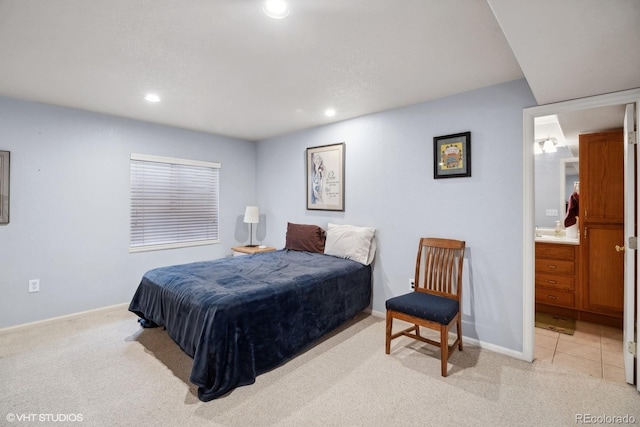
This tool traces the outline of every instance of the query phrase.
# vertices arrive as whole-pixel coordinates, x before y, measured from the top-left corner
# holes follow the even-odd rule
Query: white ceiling
[[[557,140],[559,146],[568,146],[567,156],[572,157],[579,157],[579,135],[598,131],[622,128],[625,114],[625,105],[613,105],[615,106],[601,107],[567,112],[551,116],[541,117],[536,118],[535,123],[535,140],[538,141],[550,138]]]
[[[66,106],[252,140],[257,140],[525,77],[539,104],[640,87],[640,0],[288,0],[293,12],[287,19],[274,20],[262,14],[262,0],[0,0],[0,95]],[[152,105],[142,99],[147,92],[156,92],[163,101]],[[322,113],[331,106],[338,112],[332,119]]]

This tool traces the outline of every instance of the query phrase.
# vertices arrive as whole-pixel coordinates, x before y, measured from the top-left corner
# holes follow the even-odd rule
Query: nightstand
[[[262,247],[256,246],[252,247],[246,246],[238,246],[231,248],[233,252],[233,256],[238,256],[255,254],[259,253],[275,251],[277,249],[274,247]]]

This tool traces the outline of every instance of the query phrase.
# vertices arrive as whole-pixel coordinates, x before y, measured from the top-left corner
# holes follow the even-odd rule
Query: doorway
[[[524,226],[523,233],[523,359],[533,362],[535,337],[534,331],[535,299],[534,270],[535,260],[534,238],[535,234],[534,167],[534,159],[533,148],[535,139],[534,124],[536,117],[591,109],[595,108],[633,103],[637,106],[640,99],[640,90],[627,91],[581,99],[525,109],[523,116],[523,184],[524,203],[523,222]],[[635,341],[633,326],[630,331],[625,321],[625,341],[630,340]],[[626,370],[637,370],[635,366]],[[637,326],[637,318],[632,324]],[[629,382],[629,372],[627,372],[627,382]],[[637,291],[634,296],[637,300]],[[631,375],[631,383],[634,375]],[[636,118],[638,113],[636,108]]]

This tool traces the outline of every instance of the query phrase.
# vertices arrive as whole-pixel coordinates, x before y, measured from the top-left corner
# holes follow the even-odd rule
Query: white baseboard
[[[481,341],[477,339],[463,336],[463,343],[468,345],[475,346],[491,351],[511,357],[518,359],[527,361],[522,351],[517,351],[513,350],[500,346],[494,344]],[[365,311],[376,317],[383,318],[383,320],[386,316],[386,313],[378,311],[371,309],[366,309]]]
[[[124,308],[128,307],[129,303],[123,303],[89,310],[56,317],[51,318],[38,321],[21,324],[7,327],[0,329],[0,335],[8,332],[12,332],[18,329],[34,326],[62,321],[88,314],[97,312],[115,310]]]
[[[15,331],[17,329],[61,321],[62,321],[88,314],[97,312],[122,309],[127,307],[129,303],[123,303],[114,305],[70,314],[43,320],[8,327],[0,329],[0,335],[4,333]],[[526,360],[524,353],[493,344],[481,341],[474,338],[466,337],[463,336],[463,343],[466,344],[478,347],[521,360]],[[385,313],[369,308],[362,310],[376,317],[384,319],[386,315]]]
[[[367,312],[376,317],[383,318],[383,320],[386,316],[387,315],[383,312],[381,312],[368,308],[363,311]]]
[[[475,339],[476,338],[463,337],[463,343],[478,347],[514,358],[527,361],[526,360],[522,351],[517,351],[513,350],[500,346]]]

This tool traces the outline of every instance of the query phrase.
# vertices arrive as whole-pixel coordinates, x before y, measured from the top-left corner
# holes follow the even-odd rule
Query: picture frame
[[[461,177],[471,177],[471,132],[463,132],[461,133],[434,137],[433,153],[434,173],[434,179]]]
[[[0,151],[0,224],[9,224],[9,199],[10,181],[9,183],[10,175],[10,151]]]
[[[307,210],[345,211],[345,143],[343,143],[306,148],[306,188]]]

